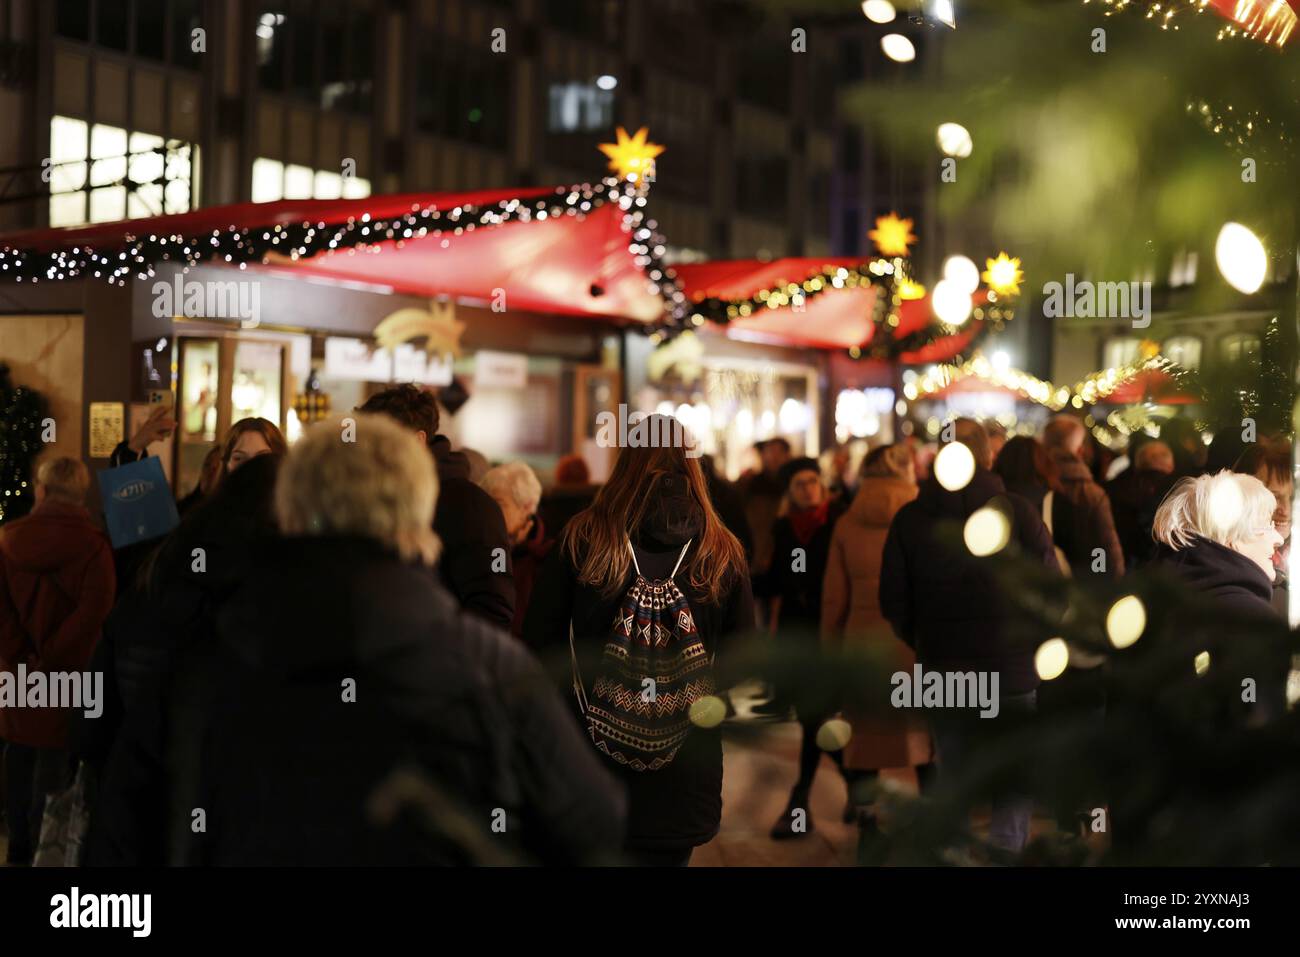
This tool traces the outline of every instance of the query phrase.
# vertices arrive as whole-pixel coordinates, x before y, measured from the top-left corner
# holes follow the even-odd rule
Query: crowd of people
[[[846,785],[845,818],[877,847],[876,784],[884,770],[912,768],[923,796],[970,772],[998,733],[1082,701],[1104,723],[1108,691],[1081,652],[1061,679],[1044,686],[1022,624],[989,565],[944,537],[995,501],[1004,509],[1014,553],[1051,575],[1105,581],[1154,566],[1247,618],[1285,618],[1292,481],[1290,446],[1281,439],[1247,444],[1218,470],[1198,433],[1173,419],[1157,438],[1137,433],[1117,461],[1071,416],[1054,417],[1035,438],[960,418],[949,438],[970,452],[972,475],[953,488],[934,472],[932,448],[912,440],[871,448],[857,468],[837,449],[826,468],[779,437],[757,444],[755,466],[733,484],[685,445],[625,446],[601,484],[578,456],[561,459],[549,490],[525,461],[491,464],[443,436],[433,394],[404,385],[375,394],[346,419],[315,424],[290,449],[275,425],[260,418],[237,421],[181,504],[182,523],[164,539],[113,552],[85,505],[91,476],[78,460],[52,457],[39,468],[35,512],[0,530],[0,671],[91,671],[106,676],[103,714],[1,707],[9,863],[38,858],[47,799],[79,781],[90,812],[81,855],[85,865],[403,863],[620,863],[681,866],[718,833],[722,817],[723,727],[728,719],[797,720],[801,734],[797,776],[770,838],[795,841],[815,831],[809,796],[823,756]],[[952,708],[926,714],[837,699],[787,673],[767,676],[767,699],[741,716],[716,674],[741,641],[805,657],[862,653],[892,672],[933,671],[996,675],[997,720]],[[992,786],[988,845],[1007,862],[1026,848],[1036,803],[1032,788],[1013,778]],[[1258,707],[1222,720],[1261,723],[1285,712],[1286,662],[1262,679]],[[161,408],[113,455],[113,466],[138,459],[176,426]],[[1078,806],[1048,808],[1063,829],[1078,827]],[[826,722],[842,713],[852,734],[828,743]]]

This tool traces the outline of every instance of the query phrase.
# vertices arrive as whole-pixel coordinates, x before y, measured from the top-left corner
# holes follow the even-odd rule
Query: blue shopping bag
[[[163,471],[160,459],[151,455],[136,462],[99,472],[98,477],[107,528],[113,547],[117,549],[166,535],[178,524],[179,518],[175,502]]]

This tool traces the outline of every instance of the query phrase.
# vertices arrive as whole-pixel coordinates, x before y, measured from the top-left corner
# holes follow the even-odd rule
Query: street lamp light
[[[1241,224],[1230,222],[1223,226],[1216,241],[1215,254],[1217,264],[1226,281],[1242,293],[1251,294],[1257,291],[1263,283],[1267,268],[1267,256],[1264,246],[1251,230]]]
[[[951,157],[965,158],[970,156],[973,146],[971,135],[965,127],[959,124],[951,122],[945,122],[938,127],[936,133],[937,143],[944,154]]]
[[[874,23],[882,24],[892,22],[896,16],[895,8],[889,0],[865,0],[861,5],[865,17]]]
[[[885,34],[881,39],[882,49],[886,56],[897,62],[904,63],[913,61],[916,55],[914,46],[908,38],[898,33]]]

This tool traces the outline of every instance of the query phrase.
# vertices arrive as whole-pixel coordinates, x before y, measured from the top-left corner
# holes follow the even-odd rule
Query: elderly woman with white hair
[[[1274,525],[1275,496],[1261,481],[1253,476],[1226,471],[1181,480],[1169,493],[1156,511],[1152,534],[1166,549],[1157,562],[1204,593],[1229,603],[1244,613],[1273,614],[1270,602],[1274,577],[1273,555],[1284,539]]]
[[[515,638],[522,638],[524,620],[538,570],[553,545],[553,539],[549,538],[538,510],[543,488],[533,469],[522,461],[512,461],[489,469],[480,483],[501,508],[508,537],[512,547],[512,559],[515,593],[514,617],[510,629]]]
[[[173,823],[172,862],[244,865],[440,864],[522,860],[556,863],[591,861],[621,845],[624,798],[567,712],[540,665],[523,645],[482,619],[461,611],[455,598],[430,571],[439,547],[431,527],[439,485],[432,458],[416,434],[381,414],[360,414],[310,427],[291,451],[279,472],[274,505],[284,537],[265,545],[257,566],[223,608],[210,661],[187,671],[190,687],[176,697],[190,713],[177,740],[193,744],[175,794],[186,794]],[[207,832],[191,833],[190,807],[207,809]]]
[[[1274,553],[1284,540],[1275,523],[1276,498],[1256,476],[1226,471],[1181,479],[1164,499],[1155,515],[1153,534],[1162,547],[1152,567],[1176,577],[1190,587],[1192,609],[1176,609],[1172,615],[1170,632],[1177,640],[1195,642],[1194,654],[1206,653],[1217,685],[1226,692],[1224,700],[1242,721],[1251,725],[1275,718],[1285,709],[1285,683],[1288,664],[1285,649],[1273,649],[1271,637],[1283,624],[1271,602],[1275,576]],[[1209,612],[1220,608],[1231,620],[1231,625],[1208,623],[1197,608]],[[1249,677],[1252,694],[1242,695],[1242,680]]]

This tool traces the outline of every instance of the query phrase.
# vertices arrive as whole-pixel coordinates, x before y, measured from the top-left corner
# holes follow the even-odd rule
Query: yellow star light
[[[996,259],[986,259],[986,270],[980,278],[997,294],[1005,296],[1014,296],[1018,294],[1020,284],[1023,280],[1020,259],[1011,257],[1001,251]]]
[[[897,291],[899,298],[906,301],[923,299],[926,294],[926,287],[920,283],[908,278],[904,278],[898,282]]]
[[[868,232],[867,237],[872,240],[880,254],[884,256],[907,256],[909,244],[916,242],[918,238],[910,232],[915,222],[911,219],[900,219],[896,213],[892,212],[886,216],[878,217],[875,222],[876,228]]]
[[[610,160],[609,169],[617,173],[620,178],[634,181],[646,175],[652,174],[654,169],[654,159],[664,151],[664,146],[647,142],[648,128],[641,127],[633,137],[629,137],[623,126],[616,129],[617,143],[599,144],[599,148]]]

